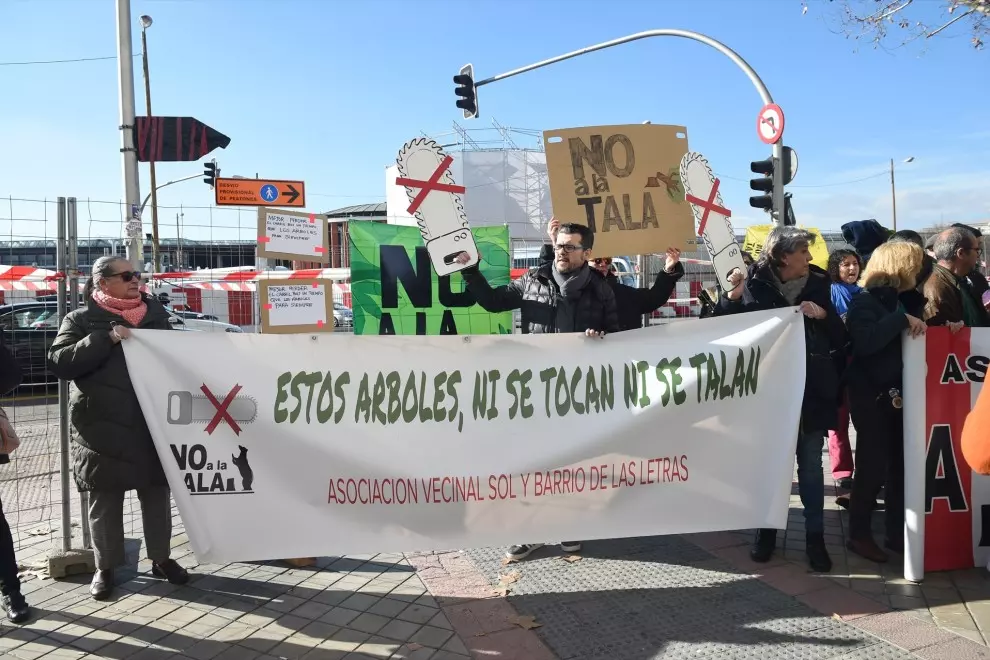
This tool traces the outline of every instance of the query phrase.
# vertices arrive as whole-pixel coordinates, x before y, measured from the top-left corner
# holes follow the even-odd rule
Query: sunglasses
[[[607,266],[612,264],[612,260],[610,259],[594,259],[593,258],[592,263],[596,265],[605,265]]]
[[[126,272],[116,273],[108,277],[120,277],[124,283],[128,283],[134,280],[140,281],[142,277],[142,273],[137,271],[124,271]]]

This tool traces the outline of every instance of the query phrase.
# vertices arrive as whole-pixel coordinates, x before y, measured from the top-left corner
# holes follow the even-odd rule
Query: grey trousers
[[[111,570],[125,562],[125,535],[123,513],[125,491],[92,491],[90,495],[90,519],[96,567],[100,570]],[[161,562],[169,558],[172,527],[170,493],[168,487],[151,487],[137,490],[141,506],[145,545],[148,558],[155,562]]]

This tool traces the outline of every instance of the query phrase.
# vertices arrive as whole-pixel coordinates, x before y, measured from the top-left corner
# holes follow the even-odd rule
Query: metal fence
[[[1,401],[23,441],[7,465],[0,465],[0,500],[14,533],[19,555],[37,557],[49,549],[87,543],[86,502],[68,479],[68,384],[58,382],[47,370],[47,353],[64,315],[81,303],[80,289],[96,258],[113,254],[124,256],[127,248],[121,237],[128,213],[125,204],[68,198],[39,200],[8,198],[0,206],[0,269],[24,274],[23,279],[0,279],[0,332],[25,374],[24,383]],[[161,271],[147,281],[147,288],[170,306],[176,329],[200,332],[259,332],[261,309],[256,280],[257,213],[254,209],[159,207]],[[682,255],[685,272],[670,301],[650,316],[651,325],[696,318],[700,314],[699,292],[715,287],[716,278],[703,244]],[[662,254],[614,260],[623,283],[650,287],[663,264]],[[334,331],[352,332],[350,282],[345,276],[333,279]],[[542,241],[512,239],[512,269],[537,266]],[[313,264],[269,262],[273,277]],[[830,249],[845,245],[840,234],[822,233]],[[153,251],[150,238],[144,241],[144,261],[150,271]],[[339,236],[332,248],[347,245]],[[137,508],[132,497],[125,506]]]

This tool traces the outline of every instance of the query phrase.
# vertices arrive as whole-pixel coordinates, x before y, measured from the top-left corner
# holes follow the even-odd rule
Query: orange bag
[[[985,384],[979,394],[975,405],[967,416],[963,428],[961,440],[961,447],[964,458],[971,469],[981,475],[990,475],[990,388]]]

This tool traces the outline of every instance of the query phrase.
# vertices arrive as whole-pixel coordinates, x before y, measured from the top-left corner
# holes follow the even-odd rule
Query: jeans
[[[20,581],[18,577],[18,569],[15,554],[14,543],[10,528],[0,505],[0,592],[4,596],[20,593]]]
[[[822,456],[826,434],[825,430],[811,430],[803,429],[799,433],[796,452],[799,494],[804,509],[805,529],[807,534],[824,534],[824,480]]]

